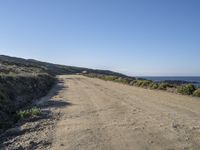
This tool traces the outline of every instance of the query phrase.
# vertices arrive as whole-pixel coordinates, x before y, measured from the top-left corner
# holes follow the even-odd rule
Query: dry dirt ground
[[[1,136],[2,144],[2,149],[34,149],[69,150],[154,150],[200,150],[200,99],[176,94],[139,88],[112,82],[99,80],[76,75],[67,75],[63,76],[59,76],[59,82],[48,95],[36,104],[42,107],[44,117],[39,118],[17,126],[18,135],[12,133],[9,137]]]

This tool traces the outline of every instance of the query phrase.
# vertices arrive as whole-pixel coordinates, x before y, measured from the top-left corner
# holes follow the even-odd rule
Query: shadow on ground
[[[38,116],[26,119],[22,119],[17,123],[10,129],[9,129],[2,134],[0,136],[0,150],[4,150],[17,149],[21,150],[30,149],[36,149],[40,147],[49,147],[52,143],[46,139],[48,139],[48,137],[41,138],[37,138],[40,133],[49,132],[51,132],[51,128],[53,130],[54,127],[57,119],[58,121],[61,115],[60,113],[52,112],[52,109],[64,108],[69,106],[73,104],[61,98],[55,99],[54,97],[58,95],[59,95],[62,90],[67,90],[68,87],[64,86],[64,81],[57,81],[57,82],[54,86],[50,91],[48,95],[44,97],[39,100],[34,102],[31,106],[27,106],[26,109],[30,108],[34,106],[41,108],[41,114]],[[22,144],[25,143],[27,144]]]
[[[54,96],[58,96],[62,90],[67,90],[68,87],[64,86],[64,81],[58,81],[56,85],[54,87],[49,93],[49,94],[41,99],[36,105],[41,108],[59,108],[69,106],[73,104],[68,102],[66,102],[68,101],[61,98],[57,99],[54,99]]]
[[[61,99],[59,100],[51,100],[46,102],[42,105],[38,106],[41,108],[62,108],[67,106],[72,105],[72,104]]]

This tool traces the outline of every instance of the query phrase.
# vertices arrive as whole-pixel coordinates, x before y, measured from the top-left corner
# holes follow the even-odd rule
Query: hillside
[[[78,67],[61,65],[49,63],[31,59],[25,59],[21,58],[13,57],[2,55],[0,55],[0,70],[1,74],[2,72],[7,74],[10,73],[18,73],[16,74],[23,73],[48,73],[52,75],[74,74],[79,73],[83,73],[81,72],[86,71],[89,73],[96,73],[106,75],[112,75],[125,77],[126,75],[107,70],[101,70],[84,68]]]

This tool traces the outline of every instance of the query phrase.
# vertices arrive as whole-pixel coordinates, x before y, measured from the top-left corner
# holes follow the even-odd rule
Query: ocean
[[[173,76],[169,77],[160,76],[162,77],[158,76],[157,77],[155,76],[156,77],[150,76],[152,77],[140,77],[142,78],[155,81],[157,82],[167,80],[173,80],[171,81],[176,80],[184,81],[193,82],[197,82],[197,85],[200,85],[200,76],[198,77],[194,76],[196,77],[179,77],[175,76],[177,77],[171,77]]]

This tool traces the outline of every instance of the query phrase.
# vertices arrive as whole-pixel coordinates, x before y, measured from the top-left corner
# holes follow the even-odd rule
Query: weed
[[[193,94],[195,96],[200,97],[200,88],[199,88],[195,90]]]
[[[183,85],[179,87],[178,86],[177,92],[185,95],[192,95],[195,90],[195,86],[191,84],[185,84],[187,85]]]
[[[41,114],[41,110],[39,108],[33,107],[33,108],[25,110],[19,110],[21,111],[17,112],[17,116],[19,119],[30,118],[35,116],[39,116]]]

